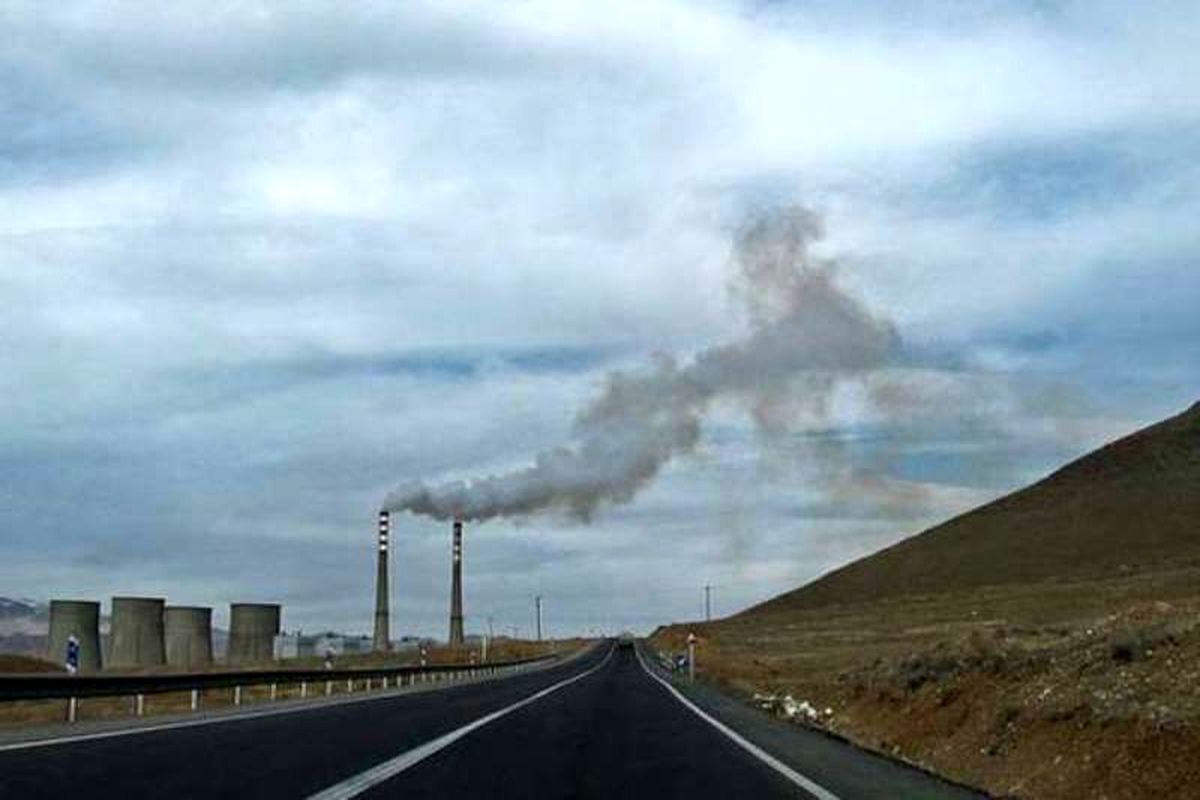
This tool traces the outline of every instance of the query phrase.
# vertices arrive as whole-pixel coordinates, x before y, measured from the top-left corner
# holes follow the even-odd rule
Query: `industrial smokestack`
[[[230,628],[230,636],[228,646],[227,661],[231,664],[243,665],[271,661],[274,657],[274,640],[280,630],[281,607],[276,604],[246,603],[235,603],[231,605]]]
[[[452,647],[462,646],[464,642],[462,599],[462,530],[463,524],[461,518],[456,517],[453,523],[452,552],[452,580],[449,643]]]
[[[111,639],[109,665],[113,667],[133,667],[160,666],[165,663],[164,625],[164,600],[160,598],[128,597],[113,597],[112,602]]]
[[[75,636],[79,644],[79,658],[78,667],[81,674],[99,671],[101,667],[101,658],[99,628],[100,603],[92,601],[62,600],[50,600],[50,620],[47,655],[50,661],[60,664],[65,663],[67,643],[70,636]]]
[[[172,606],[165,608],[164,617],[166,661],[169,666],[190,669],[202,668],[211,665],[213,658],[211,627],[212,608],[202,607]]]
[[[388,577],[388,557],[390,517],[388,511],[384,510],[378,513],[378,541],[376,595],[374,625],[373,649],[377,652],[385,652],[390,650],[390,634],[389,630],[390,616],[390,607]]]

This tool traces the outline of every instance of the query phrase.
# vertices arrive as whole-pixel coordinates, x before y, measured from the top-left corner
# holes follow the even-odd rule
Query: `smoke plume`
[[[833,264],[814,257],[810,246],[823,235],[819,217],[804,208],[788,207],[757,214],[739,229],[733,242],[733,291],[746,310],[750,331],[744,339],[703,350],[686,362],[660,354],[646,370],[610,372],[602,393],[576,415],[570,444],[537,454],[529,466],[508,473],[434,485],[416,483],[399,487],[386,497],[383,508],[445,519],[458,515],[473,521],[559,509],[585,521],[601,506],[628,502],[675,457],[692,452],[700,441],[703,417],[717,398],[746,399],[760,428],[770,429],[778,409],[801,384],[809,394],[802,401],[820,408],[838,379],[870,371],[886,364],[897,350],[898,340],[892,325],[876,317],[836,285]]]

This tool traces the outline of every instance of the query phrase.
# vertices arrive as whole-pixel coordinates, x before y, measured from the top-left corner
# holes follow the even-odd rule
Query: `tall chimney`
[[[453,647],[462,646],[464,642],[462,602],[462,521],[460,517],[456,517],[453,524],[452,551],[452,584],[449,643]]]
[[[376,595],[374,622],[373,651],[385,652],[390,650],[389,613],[388,557],[390,517],[388,511],[383,510],[378,513],[378,541]]]

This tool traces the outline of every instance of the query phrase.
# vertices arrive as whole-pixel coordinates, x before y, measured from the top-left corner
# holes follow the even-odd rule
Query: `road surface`
[[[0,746],[0,798],[146,797],[371,798],[812,798],[844,800],[859,798],[967,798],[971,793],[815,733],[777,722],[709,691],[690,689],[682,695],[651,674],[633,649],[607,644],[584,656],[550,668],[496,680],[336,704],[326,704],[255,717],[227,717],[184,726],[153,725],[141,731],[47,744],[20,743]]]

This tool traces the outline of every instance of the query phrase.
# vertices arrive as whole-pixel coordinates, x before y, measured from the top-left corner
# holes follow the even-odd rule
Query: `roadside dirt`
[[[830,729],[861,745],[922,766],[1000,796],[1019,798],[1147,798],[1169,800],[1200,797],[1200,574],[1187,570],[1134,579],[1037,585],[815,611],[660,629],[653,639],[660,649],[679,652],[689,630],[699,633],[698,675],[798,723]]]

